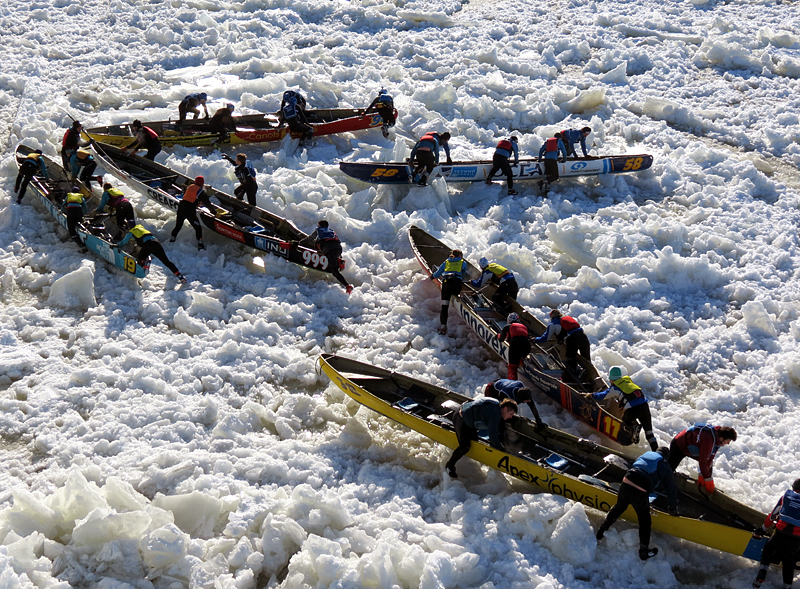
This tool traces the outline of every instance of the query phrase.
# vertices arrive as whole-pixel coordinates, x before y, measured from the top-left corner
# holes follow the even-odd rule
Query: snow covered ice
[[[412,256],[406,229],[414,223],[476,260],[484,255],[514,270],[522,289],[518,300],[542,319],[555,304],[585,325],[598,369],[621,363],[651,399],[656,435],[662,444],[695,420],[734,426],[740,437],[716,456],[716,487],[766,512],[800,473],[800,335],[798,222],[800,145],[800,17],[795,3],[775,1],[557,2],[327,0],[165,3],[6,0],[0,8],[0,132],[4,178],[0,185],[0,588],[92,586],[108,589],[363,587],[450,588],[743,587],[753,582],[756,564],[655,532],[656,559],[638,560],[636,527],[620,521],[598,546],[593,534],[602,514],[543,493],[464,459],[457,482],[441,477],[448,450],[359,406],[314,370],[318,353],[333,352],[400,371],[471,396],[504,371],[463,322],[451,316],[447,337],[437,336],[439,294]],[[334,280],[205,232],[207,250],[199,253],[188,229],[166,251],[192,284],[187,290],[156,261],[141,284],[89,254],[83,255],[28,192],[21,206],[15,205],[13,150],[20,141],[56,157],[71,114],[89,127],[175,117],[179,99],[194,90],[209,93],[212,110],[233,101],[239,113],[274,112],[285,89],[302,89],[312,107],[365,107],[382,86],[394,96],[400,118],[388,141],[376,130],[316,139],[314,147],[294,152],[288,143],[243,148],[258,172],[258,204],[310,232],[324,216],[344,242],[345,276],[357,287],[349,298]],[[553,131],[588,125],[593,154],[651,153],[653,168],[643,174],[562,180],[544,197],[523,181],[512,198],[501,185],[450,185],[436,179],[428,189],[366,186],[340,173],[338,160],[402,161],[419,135],[430,130],[450,130],[454,159],[490,159],[497,140],[514,132],[520,139],[521,156],[532,156]],[[231,166],[211,150],[177,147],[156,160],[229,193],[236,185]],[[166,243],[175,215],[124,187],[144,225]],[[548,424],[603,443],[597,435],[551,403],[539,403]],[[773,571],[765,587],[781,582]]]

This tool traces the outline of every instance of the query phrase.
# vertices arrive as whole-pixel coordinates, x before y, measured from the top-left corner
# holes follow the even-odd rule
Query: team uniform
[[[518,194],[513,188],[513,174],[509,160],[513,154],[514,160],[513,166],[517,166],[519,162],[519,154],[516,136],[501,140],[497,145],[493,157],[493,164],[486,181],[487,184],[492,184],[492,179],[495,173],[500,171],[505,175],[507,180],[508,194],[513,195]]]
[[[706,488],[708,492],[713,492],[715,488],[712,475],[713,461],[718,451],[723,444],[719,433],[720,427],[705,423],[697,423],[677,434],[673,439],[670,445],[670,465],[674,471],[686,456],[698,461],[699,470],[698,483]]]
[[[531,352],[531,346],[528,329],[518,318],[516,321],[507,323],[498,335],[498,340],[503,343],[508,337],[509,343],[508,374],[508,379],[516,380],[518,375],[518,369],[524,359]]]
[[[485,258],[481,258],[479,264],[482,269],[482,273],[479,279],[472,280],[471,283],[475,288],[480,288],[485,284],[494,283],[499,285],[491,299],[494,304],[501,310],[505,310],[507,306],[505,300],[505,295],[514,300],[517,299],[519,288],[513,273],[506,268],[496,263],[489,263]]]
[[[392,96],[388,94],[386,90],[382,88],[377,96],[363,113],[368,114],[372,112],[377,112],[381,117],[383,121],[382,128],[382,133],[384,137],[388,137],[389,132],[387,128],[392,127],[396,124],[396,118],[394,112],[394,105]]]
[[[638,422],[641,426],[650,445],[652,450],[657,450],[658,444],[653,432],[652,418],[648,402],[640,387],[633,382],[628,376],[621,376],[613,381],[611,386],[606,390],[592,394],[592,398],[599,401],[605,399],[608,394],[618,396],[620,407],[624,409],[622,421],[630,426]],[[670,465],[674,471],[675,466]]]
[[[439,157],[440,147],[445,150],[447,164],[453,163],[450,156],[449,139],[449,133],[440,134],[435,132],[431,132],[422,136],[413,149],[410,158],[410,162],[415,166],[413,170],[413,177],[416,179],[419,175],[418,185],[423,186],[427,186],[427,178],[432,172],[435,166],[439,165]],[[443,137],[447,134],[447,138]]]
[[[439,332],[445,335],[447,330],[446,326],[451,296],[458,296],[463,288],[463,280],[468,267],[466,261],[459,257],[454,258],[449,257],[432,275],[432,278],[441,278],[441,299],[440,322]]]
[[[558,162],[559,153],[563,155],[563,159],[566,160],[567,156],[566,148],[562,140],[556,137],[552,137],[547,139],[539,152],[538,160],[540,163],[544,157],[544,164],[547,184],[553,183],[559,179]]]
[[[314,130],[312,126],[308,124],[305,115],[306,100],[297,92],[289,90],[284,92],[281,107],[281,116],[288,126],[291,132],[301,134],[301,142],[312,139]]]
[[[256,196],[258,188],[255,169],[249,161],[245,160],[243,164],[237,164],[233,172],[241,184],[234,189],[234,195],[242,201],[246,195],[248,203],[253,206],[256,206],[257,202]]]
[[[73,186],[73,191],[67,194],[61,209],[66,213],[69,234],[75,243],[85,252],[87,249],[84,243],[80,238],[77,232],[78,227],[82,221],[85,213],[87,212],[85,199],[82,193],[78,191]]]
[[[82,140],[81,139],[81,130],[82,128],[79,122],[75,121],[73,124],[65,133],[62,140],[62,147],[61,154],[63,167],[65,171],[69,170],[71,166],[70,162],[73,155],[79,148],[84,146],[88,143]]]
[[[575,149],[575,144],[579,143],[581,147],[584,157],[588,157],[588,151],[586,145],[586,137],[582,130],[571,129],[561,131],[561,137],[566,149],[567,156],[573,155],[577,156],[577,153]]]
[[[176,224],[171,234],[170,242],[174,242],[183,225],[184,221],[188,220],[190,224],[194,227],[198,244],[198,249],[204,250],[205,248],[202,238],[202,227],[196,213],[198,204],[202,202],[212,210],[213,206],[208,196],[203,189],[203,184],[192,183],[186,190],[178,206]]]
[[[161,244],[150,231],[140,224],[132,227],[121,241],[116,246],[123,246],[135,239],[139,247],[138,264],[147,270],[149,267],[148,256],[154,256],[178,278],[181,283],[186,283],[186,279],[180,272],[176,266],[169,260]]]
[[[639,556],[643,561],[657,553],[657,549],[650,549],[651,522],[649,494],[662,485],[667,495],[669,513],[677,515],[678,488],[674,480],[673,471],[666,458],[668,451],[665,447],[656,451],[649,451],[640,456],[626,473],[618,492],[618,500],[608,513],[596,534],[597,539],[601,540],[604,534],[623,513],[629,505],[633,507],[639,521]]]
[[[135,218],[133,206],[127,199],[122,191],[113,187],[108,187],[103,193],[99,204],[94,213],[102,213],[106,206],[109,206],[110,213],[116,217],[116,223],[120,230],[135,224]]]
[[[72,155],[70,159],[72,176],[77,178],[80,170],[80,175],[79,179],[91,190],[91,181],[95,179],[102,188],[102,179],[99,177],[92,176],[98,166],[90,152],[83,149],[78,149]]]
[[[796,480],[792,489],[787,490],[767,517],[761,528],[754,533],[754,539],[760,539],[770,528],[775,527],[775,531],[764,547],[762,552],[759,571],[753,587],[758,589],[766,578],[768,568],[770,564],[782,563],[782,569],[784,588],[788,589],[792,586],[795,567],[795,563],[800,559],[800,480]]]
[[[531,391],[525,387],[523,383],[518,380],[509,378],[510,379],[499,379],[486,385],[484,389],[484,395],[501,401],[506,398],[513,400],[518,404],[526,403],[530,407],[538,428],[546,427],[540,417],[536,406],[532,398]]]
[[[565,379],[577,379],[578,369],[578,362],[577,358],[578,354],[590,362],[590,343],[582,328],[576,320],[569,316],[553,317],[544,334],[538,337],[534,341],[539,344],[544,343],[551,339],[555,339],[560,343],[564,343],[566,347],[565,362],[568,372]]]
[[[128,148],[135,154],[137,150],[143,148],[148,150],[143,158],[153,161],[158,153],[160,153],[162,148],[158,134],[148,126],[142,126],[137,130],[136,141]]]
[[[179,124],[185,120],[188,113],[190,112],[194,113],[194,119],[197,119],[200,113],[198,106],[202,106],[205,112],[205,117],[208,118],[208,113],[206,103],[208,97],[206,93],[196,93],[185,96],[178,106],[179,116]]]
[[[453,453],[446,466],[451,477],[456,478],[455,465],[458,460],[468,453],[472,441],[478,441],[478,430],[487,430],[489,437],[489,442],[492,447],[503,449],[503,444],[501,439],[503,422],[500,403],[497,399],[488,397],[464,403],[460,409],[453,414],[453,424],[458,442],[458,446]]]
[[[314,240],[315,248],[328,259],[328,264],[332,274],[344,287],[349,295],[352,291],[352,287],[341,274],[340,270],[345,268],[345,264],[341,257],[343,252],[341,242],[335,232],[328,227],[324,227],[318,226],[308,238]]]
[[[209,121],[209,131],[219,133],[219,138],[215,141],[218,143],[226,141],[230,132],[236,132],[236,126],[232,114],[234,110],[234,104],[229,104],[225,107],[218,109]]]
[[[39,153],[35,152],[26,156],[25,160],[20,163],[18,174],[15,183],[14,191],[17,195],[16,203],[20,204],[26,192],[28,186],[32,178],[39,173],[43,179],[49,179],[49,174],[43,156]]]

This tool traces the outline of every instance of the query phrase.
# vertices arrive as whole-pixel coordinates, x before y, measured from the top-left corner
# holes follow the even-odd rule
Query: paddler
[[[196,213],[198,204],[202,202],[211,210],[215,209],[204,189],[204,176],[197,176],[192,184],[187,187],[178,206],[176,224],[171,234],[170,242],[175,242],[185,220],[188,220],[195,230],[197,241],[197,246],[199,250],[206,250],[202,237],[202,227]]]
[[[450,299],[453,296],[458,296],[461,292],[468,267],[460,249],[455,249],[450,252],[448,257],[432,275],[432,278],[441,278],[441,296],[440,325],[438,333],[444,335],[447,333],[447,320],[449,311]]]

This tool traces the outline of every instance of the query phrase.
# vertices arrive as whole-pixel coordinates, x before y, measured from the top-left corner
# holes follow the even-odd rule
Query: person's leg
[[[501,165],[501,171],[505,174],[507,181],[507,187],[510,193],[513,189],[513,173],[508,158],[503,158],[503,161]]]
[[[449,475],[453,478],[457,478],[455,466],[458,461],[469,452],[472,440],[477,439],[477,431],[464,423],[460,411],[456,411],[453,417],[453,423],[456,435],[458,441],[458,445],[446,465]]]
[[[679,446],[677,442],[673,439],[670,444],[670,453],[668,459],[668,463],[673,472],[675,471],[685,456],[682,450]]]
[[[644,403],[631,409],[635,411],[636,418],[641,425],[643,430],[652,450],[654,451],[658,449],[658,444],[653,432],[652,418],[648,403]]]
[[[245,192],[246,192],[248,203],[253,206],[257,206],[257,200],[256,196],[258,187],[255,181],[252,181],[247,184]]]
[[[596,538],[599,540],[603,538],[604,534],[617,520],[624,512],[631,503],[634,488],[624,483],[620,485],[617,502],[609,511],[605,519],[596,532]]]

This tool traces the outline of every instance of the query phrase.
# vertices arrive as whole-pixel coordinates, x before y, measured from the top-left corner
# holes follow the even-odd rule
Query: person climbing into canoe
[[[197,119],[200,114],[198,107],[201,105],[205,113],[204,118],[208,119],[209,115],[206,104],[208,97],[205,92],[188,94],[178,105],[179,117],[179,125],[185,121],[188,113],[193,113],[194,115],[193,119]]]
[[[539,187],[544,190],[548,189],[550,185],[559,180],[558,159],[559,154],[563,155],[563,161],[566,161],[567,157],[566,148],[562,140],[560,133],[555,133],[553,137],[546,140],[539,151],[538,160],[540,163],[544,157],[544,168],[546,179],[539,183]]]
[[[219,108],[210,119],[208,128],[209,132],[215,132],[220,134],[214,144],[224,143],[228,140],[230,132],[236,132],[236,127],[234,119],[232,115],[235,109],[235,105],[229,102],[225,107]]]
[[[377,96],[367,108],[363,112],[364,115],[376,112],[381,116],[383,123],[381,128],[384,138],[387,138],[389,134],[389,127],[395,126],[396,122],[394,111],[394,105],[392,97],[385,88],[381,88]]]
[[[432,278],[441,278],[441,298],[440,325],[438,332],[444,336],[447,332],[447,320],[449,311],[450,299],[453,296],[457,296],[461,293],[468,266],[460,249],[453,249],[446,260],[432,273]]]
[[[102,188],[102,177],[98,176],[96,178],[93,174],[97,167],[94,157],[90,152],[82,148],[80,148],[73,153],[70,159],[70,171],[74,179],[78,179],[85,184],[91,191],[91,183],[94,179]]]
[[[81,123],[74,119],[71,127],[65,133],[62,140],[62,147],[61,154],[63,167],[65,171],[69,171],[71,167],[71,158],[78,149],[82,147],[87,147],[91,142],[81,139],[81,135],[83,128]]]
[[[624,409],[622,422],[633,428],[637,422],[641,426],[650,445],[652,450],[657,450],[658,444],[653,432],[652,418],[648,401],[640,387],[633,382],[631,378],[624,375],[622,366],[612,366],[609,371],[610,387],[603,391],[597,392],[591,395],[594,400],[599,401],[604,400],[609,393],[619,398],[619,407]],[[673,471],[676,466],[672,466]]]
[[[331,273],[342,285],[348,295],[352,293],[353,288],[342,275],[341,272],[345,267],[345,262],[342,258],[342,247],[341,242],[334,230],[330,228],[327,220],[322,219],[318,222],[318,226],[310,235],[299,242],[299,245],[307,247],[313,246],[320,253],[327,258]],[[284,243],[289,246],[289,242],[282,242],[282,248]]]
[[[757,589],[762,585],[766,578],[769,565],[782,562],[783,585],[784,589],[791,589],[796,564],[800,558],[800,479],[796,479],[789,490],[787,490],[767,517],[765,521],[753,534],[753,539],[760,540],[774,525],[775,531],[769,539],[763,549],[757,576],[752,586]]]
[[[517,282],[513,273],[506,268],[494,262],[490,263],[487,258],[482,257],[479,262],[479,266],[482,271],[481,277],[470,282],[473,287],[481,289],[485,284],[495,283],[499,286],[490,299],[496,305],[501,312],[506,312],[509,308],[505,300],[505,295],[516,301],[518,295],[519,289]]]
[[[135,141],[124,150],[123,153],[129,153],[136,156],[136,152],[142,149],[148,150],[143,158],[154,161],[156,155],[161,152],[162,148],[158,134],[152,128],[143,125],[141,121],[137,119],[131,125],[131,129],[136,135]]]
[[[126,235],[116,244],[112,246],[113,248],[122,247],[134,239],[140,248],[138,255],[137,263],[147,271],[149,267],[148,257],[153,256],[160,260],[162,264],[166,267],[174,274],[181,284],[185,284],[187,280],[174,264],[168,258],[162,245],[154,235],[142,225],[133,221],[123,226],[128,229]]]
[[[586,139],[592,130],[587,126],[579,130],[575,129],[569,129],[561,131],[561,137],[566,149],[567,156],[577,156],[577,153],[575,149],[575,144],[579,142],[583,153],[583,157],[588,157],[588,151],[586,145]]]
[[[124,231],[126,227],[135,225],[135,218],[133,206],[128,200],[120,189],[116,188],[110,183],[104,183],[100,203],[93,212],[94,215],[103,213],[104,209],[108,204],[111,214],[116,216],[116,224],[120,229]]]
[[[738,436],[734,428],[726,426],[714,426],[708,423],[697,423],[678,433],[671,442],[669,462],[674,471],[683,459],[688,457],[698,461],[699,473],[697,480],[699,487],[709,493],[713,493],[716,489],[712,476],[713,461],[719,449],[736,440]]]
[[[170,242],[175,242],[180,231],[183,226],[184,221],[188,220],[190,225],[194,227],[197,240],[197,246],[199,250],[206,250],[202,237],[202,226],[197,216],[197,207],[202,201],[211,211],[216,208],[211,202],[209,197],[204,190],[204,185],[205,181],[203,176],[197,176],[192,184],[189,185],[183,195],[177,209],[177,217],[175,227],[171,233]]]
[[[500,171],[506,176],[507,182],[507,195],[518,195],[517,191],[513,189],[513,172],[509,160],[513,153],[514,159],[513,165],[517,166],[519,162],[518,137],[512,136],[502,140],[497,145],[493,157],[492,167],[485,181],[487,185],[493,184],[492,178],[496,172]]]
[[[625,475],[619,488],[617,502],[608,513],[605,519],[596,532],[596,540],[601,541],[605,533],[625,511],[628,506],[632,506],[637,516],[639,527],[639,556],[641,560],[646,560],[658,554],[658,549],[649,547],[651,532],[651,522],[649,495],[657,488],[663,487],[667,494],[669,515],[678,516],[678,490],[674,478],[673,470],[669,465],[668,459],[669,451],[665,446],[655,451],[650,451],[639,456]]]
[[[432,172],[435,166],[439,165],[439,161],[440,149],[444,149],[446,156],[446,164],[452,164],[450,153],[449,141],[451,137],[450,133],[446,131],[440,134],[437,132],[430,132],[422,136],[414,147],[408,160],[413,169],[412,177],[416,180],[419,175],[418,186],[427,186],[427,179]]]
[[[590,362],[590,342],[577,320],[569,316],[563,316],[558,309],[552,309],[550,313],[551,321],[543,335],[534,339],[535,343],[543,344],[551,340],[555,340],[566,345],[565,363],[568,372],[564,376],[565,382],[579,382],[578,357],[578,353],[588,362]]]
[[[485,396],[501,401],[506,398],[513,400],[519,405],[524,403],[528,405],[534,417],[537,429],[546,429],[547,425],[542,421],[537,408],[532,398],[532,393],[530,389],[526,388],[521,381],[514,379],[499,379],[486,385],[483,392]]]
[[[478,430],[487,430],[489,437],[489,443],[492,447],[503,450],[502,434],[505,422],[517,414],[518,407],[516,402],[508,398],[499,401],[493,398],[485,397],[486,398],[465,402],[453,415],[452,420],[458,442],[458,446],[446,464],[447,474],[454,479],[458,478],[455,466],[459,459],[468,453],[472,442],[478,440]]]
[[[292,133],[296,133],[301,135],[300,140],[301,145],[312,139],[314,130],[312,126],[308,124],[305,113],[306,101],[299,92],[288,90],[284,92],[281,107],[281,120],[285,122]]]
[[[247,155],[243,153],[238,153],[235,160],[226,154],[221,156],[235,166],[234,173],[240,184],[234,190],[234,196],[243,201],[246,194],[248,203],[253,206],[257,205],[256,195],[258,188],[256,177],[256,172],[253,166],[247,159]]]
[[[16,204],[21,204],[22,200],[33,177],[38,174],[45,180],[49,179],[49,174],[42,154],[42,150],[38,149],[27,155],[25,159],[20,163],[17,177],[15,183],[14,191],[17,195]]]
[[[87,211],[86,202],[83,194],[78,186],[73,186],[70,192],[66,194],[65,200],[62,205],[62,211],[66,214],[69,234],[75,243],[79,246],[81,253],[86,253],[88,249],[85,244],[80,238],[77,231]]]
[[[508,315],[506,324],[497,336],[498,339],[502,344],[508,337],[509,341],[508,364],[508,379],[516,382],[519,367],[527,356],[531,351],[531,346],[528,329],[522,321],[517,313],[513,312]]]

